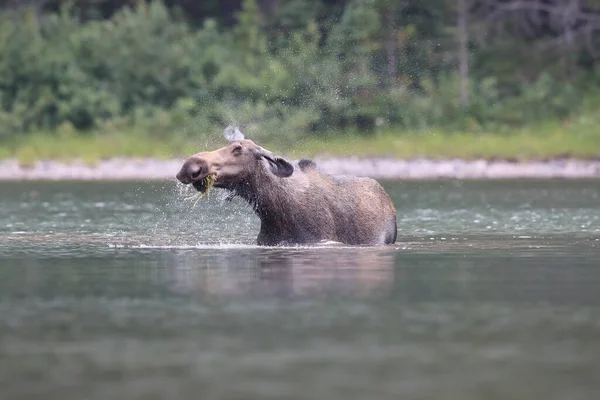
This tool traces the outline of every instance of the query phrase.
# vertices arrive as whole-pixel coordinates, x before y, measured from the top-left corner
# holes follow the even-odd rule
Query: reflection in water
[[[95,257],[77,258],[21,257],[17,259],[5,259],[0,272],[0,297],[13,296],[82,296],[135,297],[178,296],[194,297],[201,296],[271,296],[286,297],[316,295],[336,296],[341,295],[365,296],[371,294],[380,295],[389,291],[394,281],[395,248],[384,250],[375,248],[335,249],[234,247],[199,249],[186,249],[122,248],[108,249],[104,246]]]
[[[237,245],[176,248],[129,245],[109,247],[104,244],[76,242],[78,247],[87,250],[76,257],[60,253],[46,256],[32,255],[4,259],[0,271],[0,298],[40,297],[45,298],[65,297],[148,298],[240,298],[353,297],[384,298],[406,304],[424,302],[478,302],[582,304],[600,304],[600,270],[595,263],[600,251],[595,241],[572,244],[568,252],[565,247],[553,243],[538,246],[509,242],[495,248],[466,248],[460,242],[453,246],[443,242],[423,241],[402,246],[376,247],[317,247],[263,248]]]
[[[241,253],[226,254],[206,257],[194,252],[187,252],[175,265],[174,287],[176,291],[190,295],[199,292],[208,294],[233,295],[270,294],[282,296],[291,296],[317,294],[351,294],[356,296],[367,295],[375,292],[386,293],[393,283],[394,251],[383,252],[378,250],[323,251],[277,249],[273,250],[252,250]]]

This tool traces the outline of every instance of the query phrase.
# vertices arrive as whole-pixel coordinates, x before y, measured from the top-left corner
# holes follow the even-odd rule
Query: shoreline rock
[[[344,158],[314,158],[315,161],[323,171],[334,174],[346,174],[360,176],[368,176],[378,179],[513,179],[521,178],[538,179],[566,178],[571,179],[600,178],[600,161],[589,161],[570,159],[561,159],[546,161],[519,162],[478,160],[468,161],[458,159],[448,160],[415,159],[409,160],[401,160],[385,158],[363,158],[348,157]],[[0,181],[41,180],[156,180],[173,179],[182,164],[183,160],[137,159],[116,158],[99,162],[94,165],[89,165],[79,160],[68,163],[53,161],[39,161],[29,167],[22,167],[16,159],[0,160]]]

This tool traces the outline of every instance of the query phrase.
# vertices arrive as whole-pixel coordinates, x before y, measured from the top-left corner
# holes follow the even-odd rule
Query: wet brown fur
[[[389,197],[378,182],[370,178],[328,175],[320,171],[313,161],[303,160],[293,164],[261,148],[249,140],[243,140],[212,152],[197,154],[187,159],[177,177],[184,183],[193,183],[195,179],[201,179],[209,173],[218,173],[215,186],[230,190],[232,196],[240,196],[250,203],[261,220],[261,227],[256,242],[261,245],[296,244],[314,243],[326,240],[355,245],[377,245],[394,243],[396,239],[396,211]],[[201,165],[202,173],[195,178],[190,178],[197,169],[196,165]],[[219,177],[219,171],[226,171],[225,164],[234,172],[230,177],[224,172]],[[243,155],[254,151],[255,157]],[[244,148],[237,154],[235,149],[240,147]]]

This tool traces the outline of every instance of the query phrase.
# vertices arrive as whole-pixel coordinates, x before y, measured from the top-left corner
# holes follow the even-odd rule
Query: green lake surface
[[[595,400],[600,392],[600,181],[589,180],[449,181],[383,182],[398,209],[398,243],[383,247],[353,247],[330,244],[308,247],[255,247],[259,221],[242,201],[226,202],[217,189],[196,203],[185,198],[192,193],[173,182],[0,182],[0,399],[398,399],[491,400],[496,399]]]

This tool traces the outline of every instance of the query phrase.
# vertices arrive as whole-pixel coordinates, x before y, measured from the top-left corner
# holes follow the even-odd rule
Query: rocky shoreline
[[[457,160],[435,160],[423,159],[401,160],[381,158],[316,158],[315,160],[321,169],[328,173],[367,176],[379,179],[511,179],[522,178],[539,179],[562,178],[580,179],[585,178],[600,178],[600,161],[590,161],[567,159],[561,159],[546,161],[518,162],[478,160],[473,161]],[[67,163],[52,161],[40,161],[30,166],[21,166],[17,160],[13,159],[0,160],[0,180],[137,180],[154,180],[173,179],[184,160],[132,159],[116,158],[89,165],[81,161]]]

